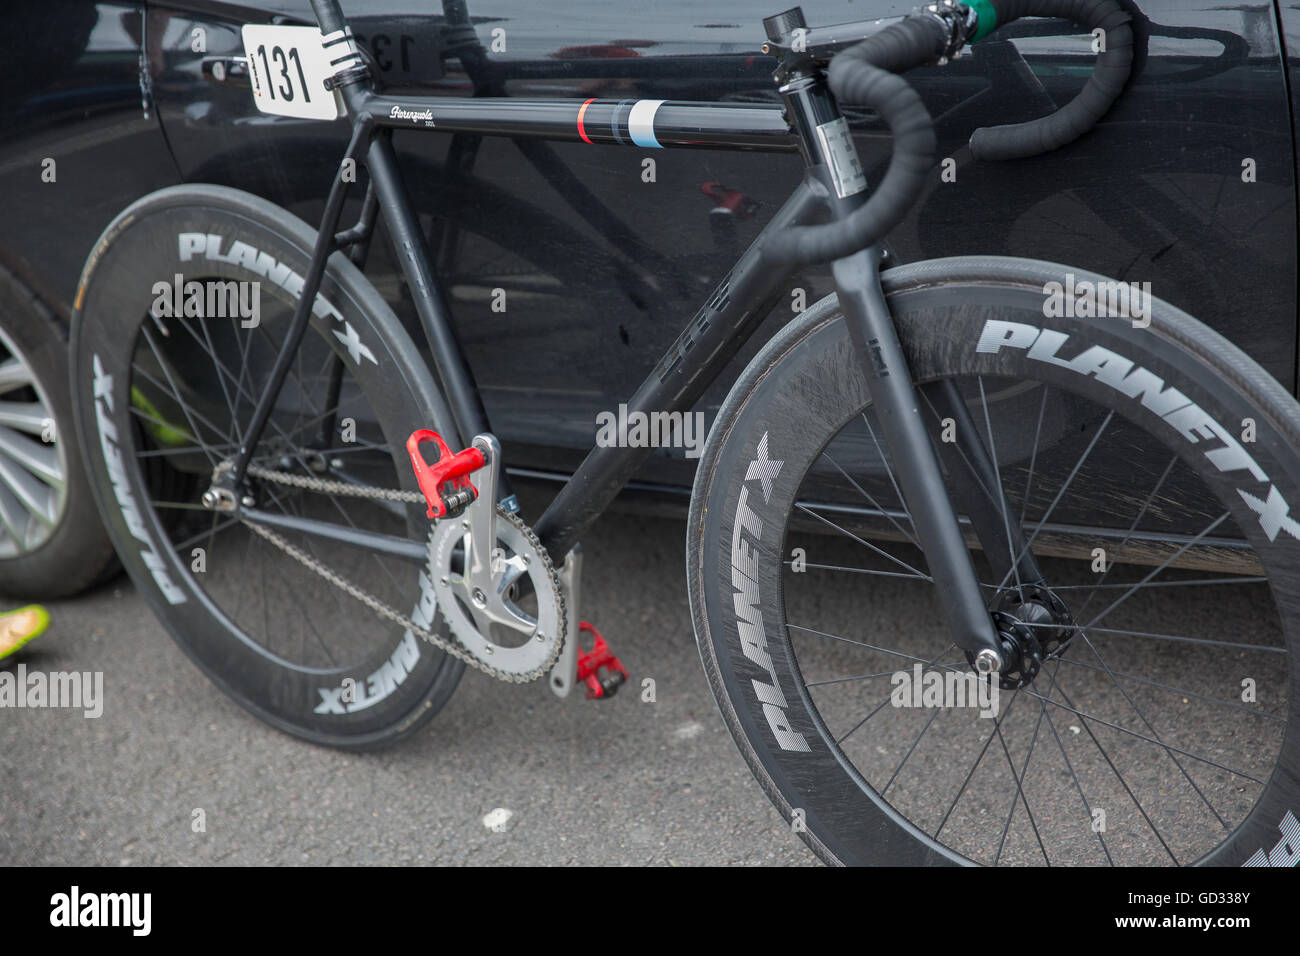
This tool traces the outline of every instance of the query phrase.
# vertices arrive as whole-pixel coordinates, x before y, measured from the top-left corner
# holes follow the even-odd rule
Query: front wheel
[[[848,864],[1296,864],[1300,806],[1300,738],[1295,707],[1300,629],[1300,527],[1290,510],[1300,499],[1300,405],[1222,336],[1143,290],[1049,263],[971,256],[890,269],[882,280],[915,383],[952,382],[972,413],[1007,503],[1000,523],[1021,526],[1044,579],[1008,579],[992,571],[1018,562],[987,559],[969,516],[959,513],[992,617],[1025,664],[996,687],[974,678],[944,619],[835,297],[814,305],[765,347],[746,370],[719,413],[698,470],[688,530],[688,582],[699,651],[722,715],[750,767],[788,825],[826,862]],[[937,449],[956,433],[920,388],[920,403]]]

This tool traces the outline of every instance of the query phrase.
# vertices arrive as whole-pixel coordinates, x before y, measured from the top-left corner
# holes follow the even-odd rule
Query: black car
[[[1296,389],[1296,159],[1286,42],[1300,15],[1285,5],[1227,10],[1209,3],[1151,0],[1134,9],[1138,46],[1135,81],[1099,128],[1052,163],[978,164],[964,145],[973,128],[1037,116],[1070,97],[1090,68],[1090,38],[1042,21],[983,42],[977,55],[910,75],[936,120],[944,166],[928,197],[888,239],[893,262],[972,252],[1065,261],[1120,279],[1142,277],[1155,293],[1227,335],[1290,389]],[[111,559],[86,507],[76,450],[32,422],[66,419],[55,343],[71,312],[79,272],[102,228],[129,201],[164,185],[197,180],[247,189],[314,221],[346,135],[346,127],[268,117],[255,109],[241,64],[243,23],[311,23],[307,0],[120,3],[52,0],[7,10],[0,101],[4,148],[0,176],[8,214],[0,228],[4,347],[13,361],[41,373],[13,379],[16,399],[47,410],[2,421],[0,479],[0,586],[28,597],[76,590],[100,576]],[[656,157],[651,178],[638,152],[466,136],[397,134],[396,144],[447,285],[460,336],[516,478],[549,482],[569,474],[591,443],[598,426],[670,345],[687,316],[799,178],[797,157],[680,150]],[[473,4],[355,0],[343,6],[390,90],[450,95],[652,97],[740,102],[771,102],[773,60],[759,52],[762,4],[657,4],[652,12],[599,1],[474,0]],[[662,449],[643,469],[624,499],[683,505],[695,464],[689,449]],[[709,422],[731,380],[769,333],[828,288],[824,274],[812,272],[699,405]],[[909,3],[808,0],[809,23],[906,13]],[[414,317],[389,247],[376,243],[366,272],[401,317]],[[869,166],[886,158],[889,142],[872,114],[850,113],[859,150]],[[470,30],[488,57],[453,56]],[[505,314],[492,308],[498,288],[526,307]]]

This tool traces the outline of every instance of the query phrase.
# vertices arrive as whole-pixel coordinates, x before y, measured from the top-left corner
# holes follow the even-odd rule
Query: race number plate
[[[243,25],[242,35],[256,106],[264,113],[307,119],[333,120],[343,115],[342,103],[336,91],[326,90],[324,83],[334,72],[329,56],[322,46],[322,34],[314,27],[263,25]]]

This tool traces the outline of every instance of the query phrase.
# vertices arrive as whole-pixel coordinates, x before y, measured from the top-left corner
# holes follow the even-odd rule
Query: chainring
[[[559,578],[548,553],[533,532],[515,514],[498,507],[496,515],[496,545],[489,559],[493,582],[509,607],[532,623],[531,633],[524,633],[502,624],[492,624],[483,631],[470,609],[474,602],[465,575],[471,540],[468,523],[457,518],[439,521],[428,538],[428,568],[440,612],[461,645],[490,670],[516,676],[541,674],[553,667],[562,649],[566,628],[566,608]],[[533,614],[515,604],[519,594],[531,594],[537,604]]]

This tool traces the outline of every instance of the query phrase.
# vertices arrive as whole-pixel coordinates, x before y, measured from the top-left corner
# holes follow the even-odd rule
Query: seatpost
[[[338,0],[311,0],[311,5],[321,30],[322,34],[330,34],[343,29],[346,25],[346,20],[339,5]]]

